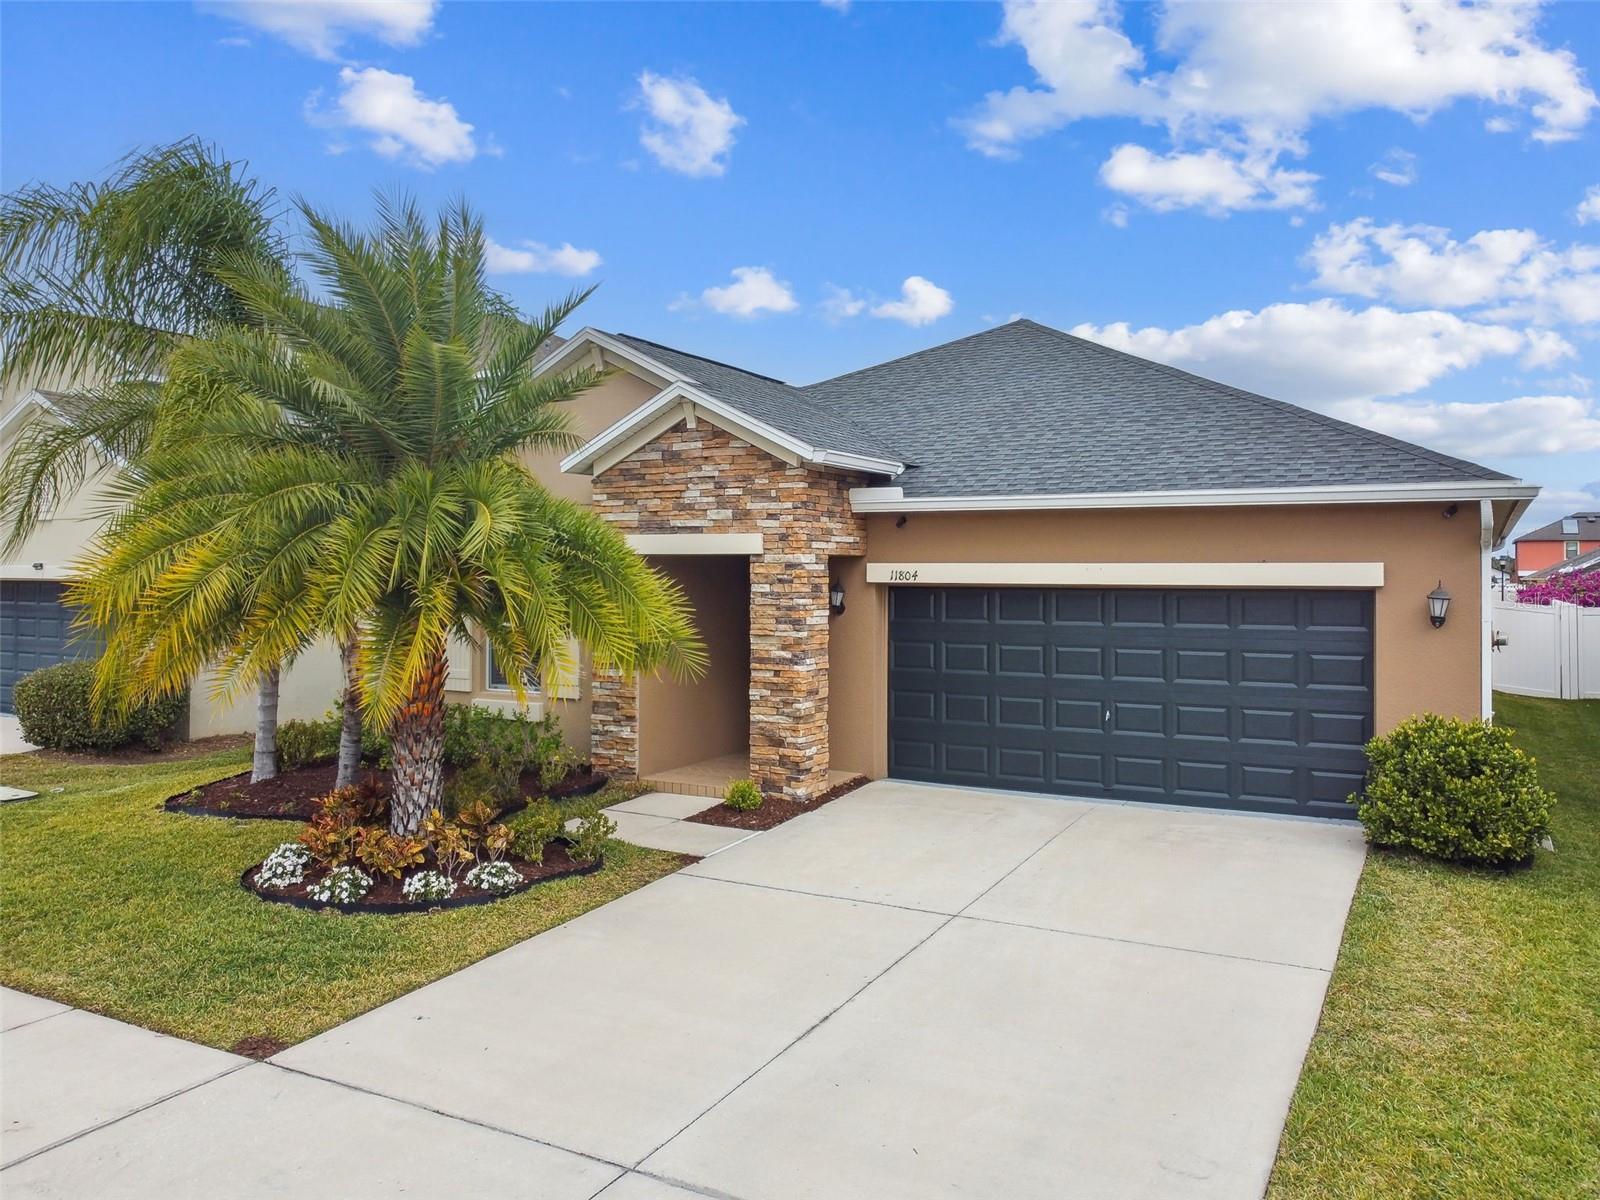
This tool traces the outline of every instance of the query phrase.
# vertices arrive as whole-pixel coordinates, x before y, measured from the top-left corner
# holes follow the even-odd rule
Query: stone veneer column
[[[619,779],[632,779],[638,777],[638,693],[636,677],[613,670],[595,668],[590,683],[591,707],[591,761],[595,770]]]
[[[829,766],[828,717],[828,562],[822,555],[768,551],[750,563],[750,770],[762,792],[808,803],[826,790]]]

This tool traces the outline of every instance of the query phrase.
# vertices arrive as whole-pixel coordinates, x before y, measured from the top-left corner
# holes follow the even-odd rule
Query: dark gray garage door
[[[1337,591],[978,588],[896,588],[891,590],[890,658],[890,774],[903,779],[1135,800],[1344,817],[1353,815],[1346,799],[1361,783],[1372,722],[1372,593]]]
[[[75,639],[71,629],[73,614],[61,601],[63,584],[29,580],[25,581],[0,581],[0,711],[13,712],[12,691],[17,679],[33,670],[73,658],[93,657],[93,648],[86,648],[81,638]]]

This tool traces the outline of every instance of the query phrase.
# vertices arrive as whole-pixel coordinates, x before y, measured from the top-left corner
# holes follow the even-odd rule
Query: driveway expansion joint
[[[84,1137],[120,1123],[134,1116],[241,1071],[254,1064],[253,1060],[244,1060],[215,1075],[170,1092],[113,1117],[85,1128],[24,1154],[0,1167],[0,1173],[79,1140]],[[50,1014],[58,1017],[64,1014]],[[39,1022],[26,1023],[31,1025]]]

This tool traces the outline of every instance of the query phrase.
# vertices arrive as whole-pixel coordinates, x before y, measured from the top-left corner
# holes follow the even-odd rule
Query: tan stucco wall
[[[719,556],[652,557],[650,563],[680,583],[695,613],[695,624],[707,648],[707,673],[696,681],[679,681],[665,674],[642,678],[639,688],[639,771],[642,776],[726,754],[749,752],[749,564],[746,558]]]
[[[1480,528],[1475,505],[1462,505],[1454,518],[1443,518],[1443,503],[1394,505],[961,514],[910,514],[900,529],[895,514],[869,515],[866,562],[1384,562],[1386,583],[1376,593],[1374,626],[1375,724],[1380,733],[1413,713],[1428,711],[1471,718],[1480,715],[1482,657]],[[881,777],[887,770],[886,586],[865,584],[865,567],[838,561],[847,584],[847,612],[832,625],[830,732],[835,765]],[[1441,579],[1454,598],[1445,628],[1434,630],[1428,620],[1425,596]]]
[[[623,372],[615,372],[597,386],[562,404],[570,418],[570,428],[580,444],[590,441],[595,435],[624,417],[653,397],[659,389],[634,376]],[[583,504],[589,504],[592,489],[590,475],[562,474],[558,463],[570,450],[525,453],[522,459],[532,472],[554,495]]]

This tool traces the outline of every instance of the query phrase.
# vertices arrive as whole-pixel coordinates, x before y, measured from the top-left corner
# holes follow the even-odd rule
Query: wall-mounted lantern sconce
[[[1427,599],[1430,621],[1435,628],[1442,627],[1445,623],[1448,609],[1452,599],[1451,594],[1443,588],[1442,579],[1438,586],[1428,594]]]
[[[845,610],[845,597],[843,583],[834,579],[830,584],[829,595],[829,602],[830,610],[833,615],[842,615]]]

